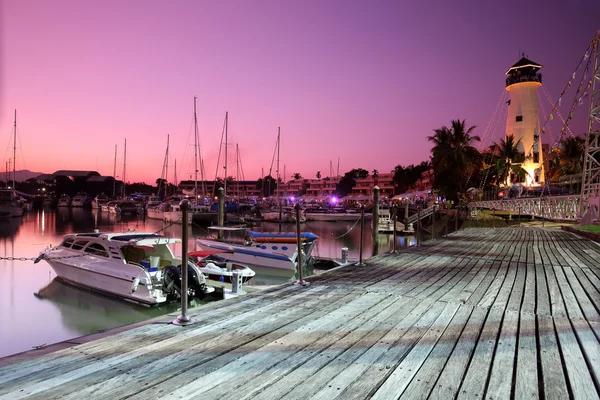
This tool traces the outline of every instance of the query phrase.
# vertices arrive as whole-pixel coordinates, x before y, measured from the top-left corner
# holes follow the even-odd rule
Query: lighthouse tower
[[[522,166],[527,172],[525,184],[529,186],[536,186],[542,184],[544,179],[542,147],[540,135],[540,123],[538,109],[538,99],[537,90],[541,86],[542,76],[538,71],[543,67],[528,59],[524,57],[506,71],[506,88],[509,92],[508,111],[506,129],[506,135],[513,135],[515,143],[520,140],[519,149],[524,154],[526,158]]]

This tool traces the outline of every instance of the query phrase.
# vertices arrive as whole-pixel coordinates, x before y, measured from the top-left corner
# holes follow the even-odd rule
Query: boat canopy
[[[248,230],[248,233],[253,241],[258,242],[281,243],[295,243],[297,240],[297,234],[294,232],[260,232]],[[311,232],[301,232],[301,241],[307,241],[312,242],[318,238],[318,236]]]

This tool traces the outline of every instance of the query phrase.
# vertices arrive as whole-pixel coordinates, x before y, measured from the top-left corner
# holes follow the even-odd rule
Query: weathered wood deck
[[[240,298],[217,302],[197,310],[197,324],[186,327],[155,323],[0,368],[0,399],[170,398],[345,399],[373,399],[524,398],[587,399],[600,397],[600,245],[558,229],[516,228],[472,229],[393,255],[381,255],[368,260],[368,267],[348,267],[310,279],[311,285],[306,288],[288,285]]]

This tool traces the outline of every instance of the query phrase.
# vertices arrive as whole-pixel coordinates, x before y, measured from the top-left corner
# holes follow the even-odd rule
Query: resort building
[[[373,190],[374,186],[378,186],[380,190],[380,198],[384,199],[387,198],[392,198],[394,195],[394,185],[393,181],[394,173],[381,173],[376,177],[371,175],[362,179],[357,179],[356,184],[352,190],[351,196],[359,196],[364,195],[372,197],[373,195]]]

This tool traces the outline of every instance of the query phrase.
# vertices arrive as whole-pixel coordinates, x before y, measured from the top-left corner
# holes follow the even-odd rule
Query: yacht
[[[70,207],[72,199],[70,196],[66,195],[61,195],[61,196],[58,200],[57,207]]]
[[[24,206],[22,201],[15,190],[7,189],[5,190],[0,190],[0,218],[4,218],[21,217],[24,212]]]
[[[102,210],[102,205],[108,203],[110,199],[104,194],[99,194],[92,200],[92,204],[91,204],[93,209],[97,209]]]
[[[70,206],[73,207],[83,207],[86,200],[86,195],[84,194],[79,193],[72,197]]]
[[[258,267],[263,267],[288,270],[295,270],[297,266],[297,235],[293,232],[262,232],[252,231],[245,228],[227,227],[216,227],[212,226],[208,229],[228,231],[245,231],[244,243],[205,239],[197,239],[196,243],[201,250],[210,250],[219,252],[218,257],[223,260],[242,264],[251,268]],[[318,236],[310,232],[301,232],[303,266],[307,265]]]
[[[162,236],[152,233],[110,233],[92,232],[65,235],[60,245],[44,250],[35,261],[45,260],[55,271],[59,279],[69,283],[115,296],[119,298],[147,305],[156,305],[181,296],[181,258],[176,258],[169,245],[181,243],[181,239]],[[201,297],[215,289],[206,286],[204,276],[195,263],[188,259],[188,276],[189,286],[188,291],[191,296]]]

